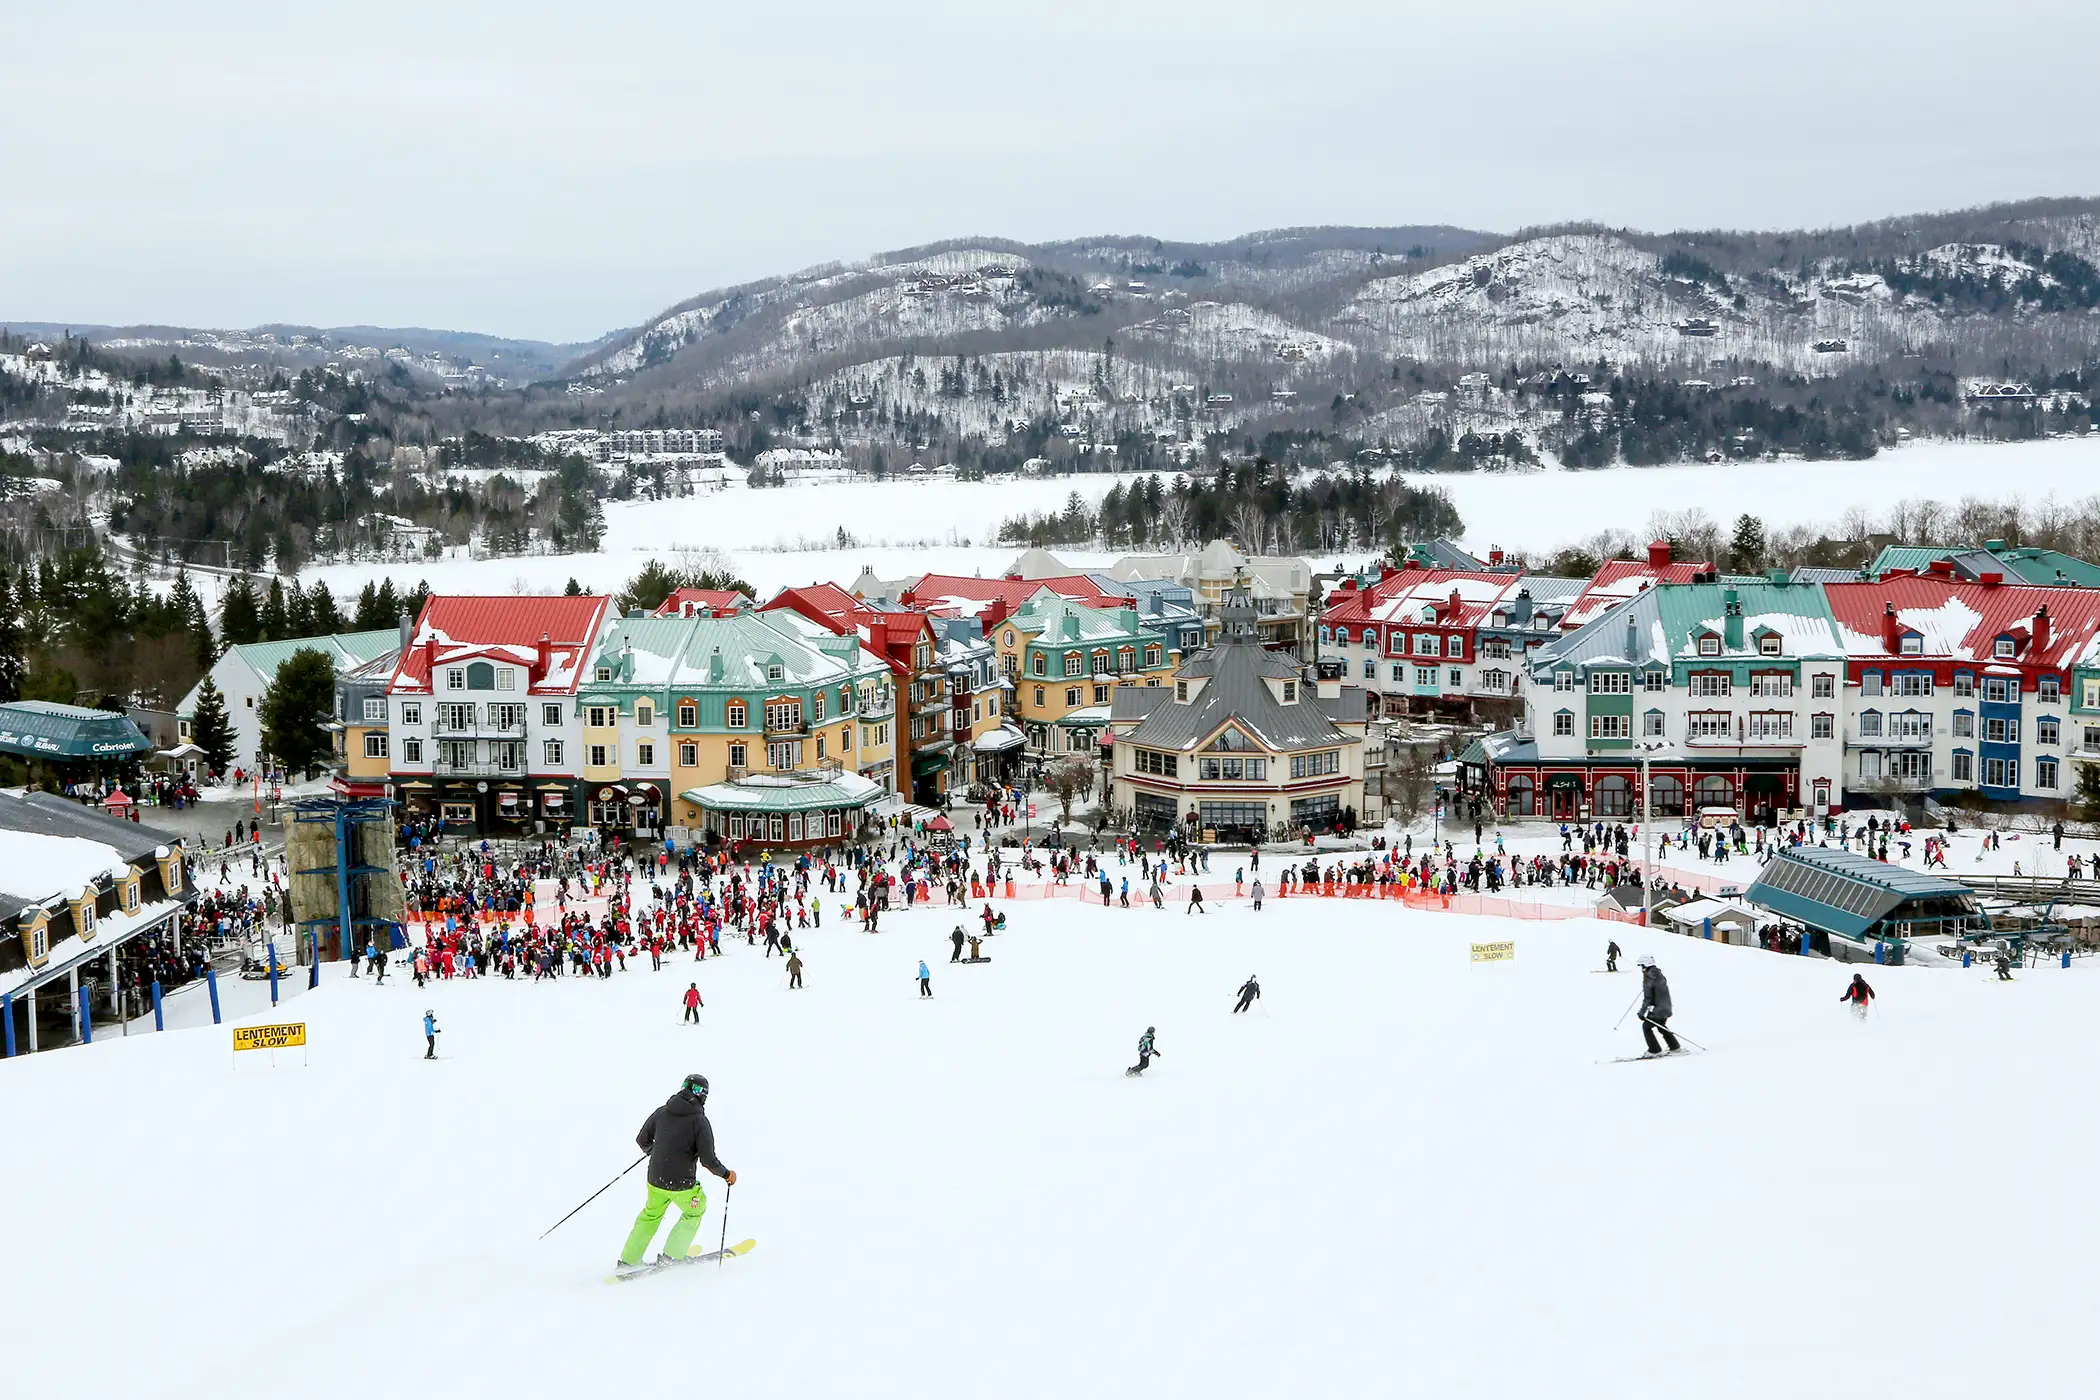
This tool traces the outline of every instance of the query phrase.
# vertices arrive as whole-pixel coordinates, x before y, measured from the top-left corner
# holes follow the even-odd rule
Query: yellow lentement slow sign
[[[245,1050],[269,1050],[306,1046],[306,1023],[283,1023],[279,1024],[235,1028],[233,1035],[233,1049],[237,1052]]]
[[[1471,943],[1471,960],[1475,962],[1502,961],[1513,961],[1515,954],[1513,942]]]

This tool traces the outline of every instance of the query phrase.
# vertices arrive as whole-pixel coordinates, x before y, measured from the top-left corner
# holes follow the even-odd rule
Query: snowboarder
[[[440,1032],[440,1028],[435,1023],[433,1011],[427,1009],[423,1018],[423,1032],[426,1037],[426,1059],[435,1059],[435,1038]]]
[[[1860,973],[1855,973],[1851,983],[1841,996],[1841,1003],[1850,1003],[1854,1014],[1860,1019],[1865,1019],[1870,1001],[1876,994]]]
[[[801,989],[803,985],[802,978],[803,964],[798,951],[790,953],[786,968],[790,976],[789,989]]]
[[[2001,951],[1994,957],[1994,965],[1999,980],[2009,981],[2014,980],[2011,974],[2011,965],[2009,955]]]
[[[1667,982],[1652,956],[1643,954],[1638,959],[1642,977],[1642,1000],[1640,1018],[1648,1056],[1677,1053],[1682,1047],[1666,1025],[1674,1011]],[[1667,1053],[1657,1039],[1658,1031],[1667,1047]]]
[[[1610,940],[1607,946],[1607,972],[1617,972],[1616,963],[1621,951],[1615,940]]]
[[[918,964],[918,976],[921,998],[931,998],[933,995],[930,988],[930,973],[923,958]]]
[[[1251,975],[1238,991],[1239,1000],[1233,1009],[1235,1014],[1245,1012],[1250,1008],[1252,1002],[1260,997],[1261,993],[1258,983],[1254,975]]]
[[[683,997],[684,1013],[683,1022],[699,1023],[697,1011],[704,1003],[697,989],[697,983],[692,981]]]
[[[1138,1043],[1138,1064],[1125,1070],[1127,1076],[1141,1075],[1148,1066],[1153,1057],[1160,1054],[1155,1045],[1156,1028],[1148,1027]]]
[[[687,1257],[706,1208],[706,1196],[697,1182],[698,1164],[733,1187],[737,1174],[721,1164],[716,1155],[712,1128],[704,1112],[710,1085],[703,1075],[688,1074],[678,1091],[648,1117],[637,1136],[636,1145],[649,1156],[646,1203],[638,1215],[618,1261],[617,1272],[628,1273],[642,1267],[644,1256],[667,1209],[676,1202],[681,1216],[671,1229],[658,1263]]]

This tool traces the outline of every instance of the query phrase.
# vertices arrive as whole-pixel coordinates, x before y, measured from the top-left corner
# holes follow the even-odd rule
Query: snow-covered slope
[[[1020,902],[986,966],[949,967],[942,910],[893,917],[873,938],[831,922],[806,936],[807,990],[785,991],[779,965],[737,945],[720,961],[553,984],[332,981],[288,1007],[311,1025],[310,1065],[230,1057],[224,1030],[137,1037],[0,1065],[19,1201],[5,1228],[10,1258],[35,1264],[9,1311],[11,1393],[48,1395],[123,1366],[126,1387],[179,1397],[268,1389],[313,1400],[399,1393],[567,1397],[670,1386],[738,1396],[1115,1397],[1423,1394],[1478,1397],[2072,1396],[2090,1386],[2090,1346],[2072,1320],[2005,1333],[2003,1300],[2076,1298],[2100,1230],[2077,1196],[2019,1194],[2092,1158],[2100,1136],[2085,1080],[2031,1067],[2073,1065],[2091,1050],[2092,970],[2034,970],[2010,985],[1948,971],[1883,970],[1873,1020],[1845,1016],[1834,966],[1589,923],[1523,924],[1327,902],[1228,905],[1202,917]],[[731,1202],[716,1185],[701,1238],[757,1238],[748,1258],[608,1289],[604,1276],[643,1192],[631,1175],[542,1243],[539,1233],[634,1159],[638,1124],[693,1069],[710,1075],[719,1152],[741,1177]],[[1635,979],[1594,973],[1610,937],[1663,960],[1683,1030],[1711,1052],[1654,1064],[1600,1064],[1636,1039],[1613,1028]],[[1121,1074],[1148,1024],[1165,1054],[1141,1081]],[[442,1061],[424,1063],[417,1020],[429,1006],[445,1028]],[[696,975],[708,1002],[702,1026],[681,1027],[677,996]],[[1267,993],[1251,1015],[1229,1015],[1232,989],[1254,971]],[[1468,943],[1515,939],[1514,964],[1472,964]],[[912,976],[918,957],[933,963],[936,1000],[920,1004]]]

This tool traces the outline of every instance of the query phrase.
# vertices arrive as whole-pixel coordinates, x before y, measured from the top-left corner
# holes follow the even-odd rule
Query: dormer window
[[[1297,681],[1284,681],[1282,687],[1282,699],[1284,703],[1295,703],[1297,699]]]
[[[608,682],[612,680],[612,667],[600,665],[595,670],[595,679],[600,682]]]
[[[1922,637],[1916,634],[1906,634],[1899,640],[1899,653],[1908,656],[1922,655]],[[2008,651],[2000,654],[2010,654]],[[2009,645],[2004,642],[2000,645]]]
[[[1759,651],[1762,656],[1775,657],[1781,655],[1782,646],[1780,637],[1774,633],[1767,633],[1760,636],[1758,641]]]
[[[1187,682],[1183,680],[1176,680],[1175,685],[1175,699],[1180,702],[1185,702],[1188,698],[1188,689]]]
[[[2015,655],[2015,643],[2011,637],[2001,637],[1995,640],[1994,649],[1994,657],[2000,659],[2012,659]]]
[[[777,682],[783,680],[783,669],[782,665],[775,663],[768,665],[766,674],[768,682]]]
[[[1698,654],[1703,657],[1719,656],[1721,649],[1721,643],[1719,638],[1710,634],[1701,636],[1698,640]]]

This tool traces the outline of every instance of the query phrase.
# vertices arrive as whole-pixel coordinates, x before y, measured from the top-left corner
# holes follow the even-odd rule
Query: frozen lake
[[[836,483],[648,502],[608,502],[605,549],[594,555],[331,566],[308,570],[305,579],[324,578],[340,597],[383,575],[427,578],[437,590],[499,593],[558,590],[572,577],[590,589],[615,589],[650,557],[718,554],[763,593],[818,580],[850,581],[865,565],[884,577],[925,572],[996,573],[1019,549],[995,542],[998,525],[1016,513],[1058,510],[1073,492],[1093,502],[1130,476],[1103,475],[996,482]],[[2100,492],[2100,439],[2022,444],[1923,443],[1860,462],[1741,463],[1500,475],[1441,475],[1428,479],[1448,493],[1465,519],[1464,541],[1481,553],[1495,547],[1541,554],[1610,529],[1640,530],[1655,512],[1701,509],[1724,527],[1742,512],[1758,514],[1770,529],[1837,521],[1855,506],[1880,515],[1898,500],[1981,498],[2072,501]],[[1106,563],[1107,554],[1058,551],[1078,567]],[[857,543],[842,550],[834,543],[842,529]]]

